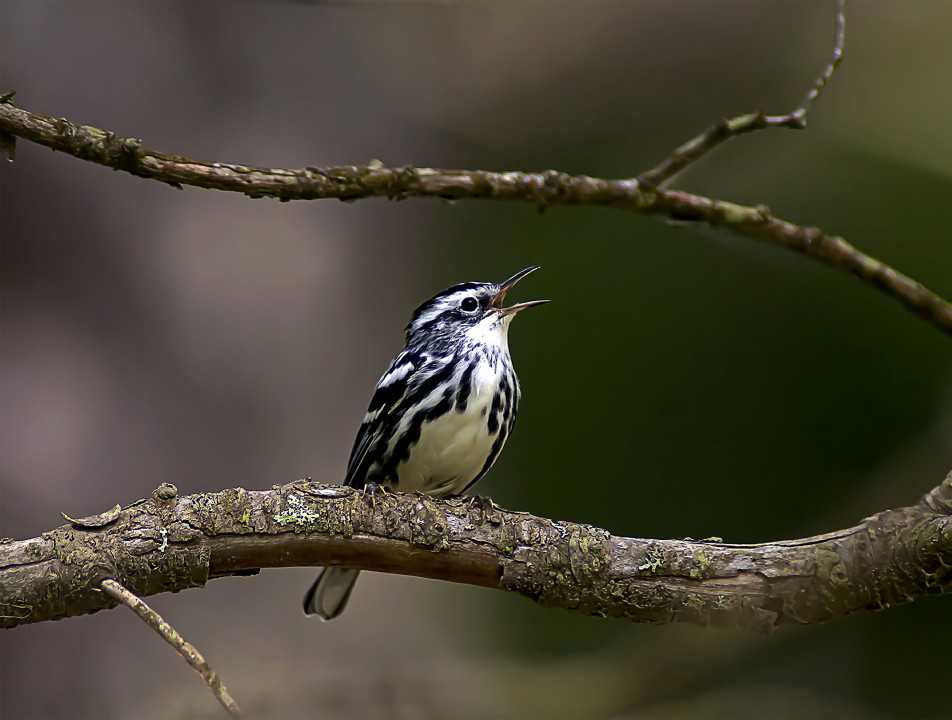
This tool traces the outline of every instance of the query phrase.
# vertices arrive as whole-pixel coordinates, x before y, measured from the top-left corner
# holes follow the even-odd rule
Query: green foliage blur
[[[709,229],[593,209],[479,208],[465,209],[466,259],[492,276],[532,261],[545,267],[520,289],[526,297],[553,297],[554,303],[515,324],[510,338],[525,393],[517,432],[484,491],[506,506],[584,522],[640,537],[721,537],[733,543],[805,536],[845,526],[886,507],[914,502],[952,468],[952,452],[947,444],[952,361],[946,337],[868,285],[812,261]],[[611,661],[587,678],[584,693],[571,683],[551,701],[556,716],[584,716],[604,709],[578,699],[614,695],[626,717],[817,717],[944,717],[950,673],[941,650],[952,638],[942,600],[747,642],[729,632],[621,626],[549,612],[503,597],[493,601],[491,645],[502,635],[529,664],[548,657],[590,658],[613,652]],[[676,186],[751,204],[765,203],[779,216],[836,233],[948,297],[952,284],[948,221],[952,164],[939,169],[921,158],[930,154],[930,130],[892,145],[888,139],[863,137],[864,124],[894,118],[848,111],[863,84],[888,97],[896,86],[872,81],[885,58],[870,57],[878,37],[869,17],[851,20],[849,61],[815,108],[806,133],[776,132],[736,140],[675,181]],[[632,164],[643,167],[718,115],[694,112],[692,122],[675,113],[646,148],[645,136],[597,138],[557,158],[530,158],[527,165],[549,164],[598,176],[624,176]],[[772,109],[794,100],[810,60],[754,107]],[[638,676],[647,667],[651,678],[618,689],[616,674]],[[653,665],[705,664],[712,667],[669,673]],[[699,656],[693,662],[670,650],[669,642]],[[749,100],[734,102],[736,111],[752,109]],[[939,78],[948,64],[931,69]]]

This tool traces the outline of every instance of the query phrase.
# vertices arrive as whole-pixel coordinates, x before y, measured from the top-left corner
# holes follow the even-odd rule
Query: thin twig
[[[806,95],[800,107],[790,114],[799,120],[801,129],[806,127],[806,117],[813,104],[825,88],[842,62],[845,55],[846,0],[837,0],[837,9],[835,22],[834,45],[831,59]]]
[[[721,121],[678,147],[657,166],[641,174],[638,179],[644,187],[662,187],[686,168],[725,142],[740,135],[768,128],[804,129],[807,125],[807,116],[814,103],[826,87],[844,58],[845,50],[845,22],[846,0],[838,0],[835,24],[834,45],[830,60],[804,97],[800,105],[790,112],[782,115],[768,115],[762,112],[754,112]]]
[[[217,674],[210,667],[199,651],[182,637],[170,624],[140,598],[113,579],[107,579],[101,582],[101,589],[113,599],[129,608],[174,648],[201,677],[221,704],[232,717],[240,717],[241,713],[239,707],[226,688]]]

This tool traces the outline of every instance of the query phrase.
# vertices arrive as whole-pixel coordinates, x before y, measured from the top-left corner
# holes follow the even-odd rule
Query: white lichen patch
[[[165,552],[168,546],[168,531],[164,528],[160,528],[159,532],[161,537],[161,541],[158,548],[158,552]]]
[[[318,515],[308,504],[304,496],[297,494],[291,493],[287,495],[285,511],[274,516],[275,521],[281,524],[304,526],[312,524],[319,519]]]

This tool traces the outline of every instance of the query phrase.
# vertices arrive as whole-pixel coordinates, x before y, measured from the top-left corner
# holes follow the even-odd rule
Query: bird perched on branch
[[[463,494],[491,468],[512,431],[521,392],[508,349],[509,322],[522,310],[549,302],[543,299],[503,307],[506,294],[522,279],[539,268],[531,265],[499,284],[488,282],[465,282],[445,289],[416,309],[406,329],[406,345],[379,380],[356,437],[347,468],[344,484],[359,489],[373,485],[400,491],[417,492],[443,497]],[[331,620],[343,612],[360,571],[348,568],[328,567],[323,570],[304,597],[304,613]]]

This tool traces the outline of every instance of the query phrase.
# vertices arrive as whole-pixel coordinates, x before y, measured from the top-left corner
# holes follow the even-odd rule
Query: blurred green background
[[[545,267],[520,289],[520,298],[550,297],[553,304],[514,323],[510,340],[524,392],[518,428],[496,468],[478,489],[504,506],[647,537],[720,536],[735,543],[793,537],[845,526],[886,507],[913,502],[952,469],[952,361],[947,338],[867,285],[803,258],[724,233],[609,210],[427,201],[287,204],[146,182],[21,143],[17,162],[0,170],[0,536],[29,537],[60,523],[58,511],[85,514],[145,496],[160,482],[175,482],[182,492],[341,477],[355,429],[377,377],[401,344],[403,327],[414,305],[444,286],[464,280],[500,279],[528,263]],[[10,0],[0,25],[0,89],[15,88],[24,107],[143,138],[149,147],[216,160],[281,167],[366,162],[580,172],[597,176],[632,176],[720,117],[756,109],[791,110],[829,56],[833,2],[582,2],[338,3],[274,2],[67,3]],[[939,718],[948,716],[950,610],[942,599],[766,637],[702,628],[638,626],[541,609],[516,596],[399,577],[366,576],[342,620],[326,625],[306,621],[297,609],[311,569],[212,582],[204,591],[154,598],[155,606],[206,654],[253,717],[299,718]],[[948,247],[952,179],[950,3],[869,1],[849,9],[846,62],[801,132],[770,131],[735,140],[681,178],[677,186],[739,202],[767,204],[782,217],[837,233],[944,295],[952,297],[952,254]],[[7,632],[0,639],[0,717],[205,718],[221,713],[190,671],[128,613],[115,611]]]

